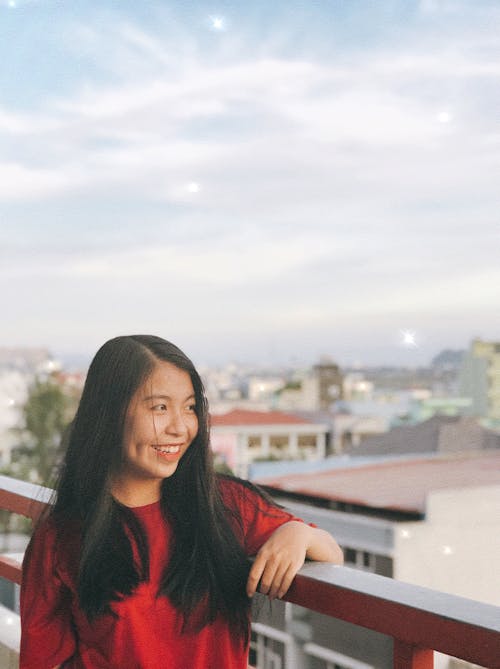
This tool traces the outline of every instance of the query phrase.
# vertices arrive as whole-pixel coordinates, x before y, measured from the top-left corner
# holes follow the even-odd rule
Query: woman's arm
[[[53,521],[49,520],[41,523],[36,530],[25,553],[20,598],[21,636],[19,664],[20,669],[35,669],[42,666],[61,669],[65,661],[75,653],[76,639],[71,617],[71,593],[68,586],[63,582],[56,566],[56,561],[60,561],[62,557],[56,538],[57,534]],[[59,664],[53,665],[56,660]]]
[[[302,566],[306,558],[317,561],[330,562],[336,564],[343,564],[343,554],[337,543],[329,533],[323,530],[311,527],[299,521],[290,521],[277,528],[259,551],[250,572],[247,584],[247,593],[249,597],[253,596],[258,588],[261,593],[268,595],[271,599],[283,597],[288,590],[297,572]]]

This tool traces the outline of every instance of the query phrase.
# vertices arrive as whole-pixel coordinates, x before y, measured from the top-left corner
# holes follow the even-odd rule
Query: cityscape
[[[258,366],[232,363],[220,368],[200,367],[210,405],[212,450],[218,470],[249,479],[260,485],[294,514],[330,531],[343,547],[345,566],[498,606],[500,594],[488,568],[500,558],[500,342],[474,339],[466,350],[444,350],[435,356],[428,367],[413,369],[398,367],[343,368],[326,355],[310,367]],[[65,398],[63,417],[69,421],[85,381],[86,368],[68,368],[45,349],[0,349],[0,436],[2,473],[46,486],[50,471],[40,468],[48,452],[54,460],[58,444],[45,445],[26,427],[27,407],[42,407],[53,424],[56,404]],[[337,667],[349,669],[392,666],[392,650],[386,637],[355,628],[347,633],[344,623],[277,601],[272,609],[261,608],[254,617],[250,661],[257,667],[291,669]],[[29,538],[18,526],[4,526],[3,551],[21,551]],[[465,669],[474,665],[436,653],[435,666],[439,669]],[[16,607],[16,594],[5,583],[1,591],[4,606]],[[37,452],[44,447],[47,451],[42,459]]]
[[[62,2],[55,0],[0,0],[0,573],[0,669],[19,669],[21,563],[34,523],[53,498],[61,455],[93,355],[106,340],[130,333],[158,334],[182,348],[200,372],[210,409],[210,447],[219,482],[232,475],[257,486],[296,517],[334,536],[343,551],[344,566],[306,562],[285,601],[257,597],[252,614],[249,669],[500,669],[500,351],[498,186],[499,182],[500,3],[490,0],[348,0],[217,0]],[[162,453],[174,460],[182,445],[173,442]]]

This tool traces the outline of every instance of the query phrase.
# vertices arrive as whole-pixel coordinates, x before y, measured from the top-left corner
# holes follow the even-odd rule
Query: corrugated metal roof
[[[446,457],[387,462],[359,467],[259,479],[254,482],[278,489],[306,496],[374,508],[425,514],[425,502],[428,493],[435,490],[500,484],[500,453],[474,455],[454,455]]]

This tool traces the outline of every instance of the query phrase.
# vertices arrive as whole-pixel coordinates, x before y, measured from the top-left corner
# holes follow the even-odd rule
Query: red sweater
[[[76,591],[79,533],[69,532],[67,542],[55,552],[56,530],[51,520],[37,529],[27,550],[23,565],[23,579],[21,591],[21,638],[20,669],[50,669],[62,663],[65,669],[246,669],[248,650],[240,638],[235,638],[225,620],[219,618],[195,634],[180,634],[181,616],[166,597],[156,597],[161,574],[166,564],[172,528],[164,520],[158,502],[133,509],[146,531],[149,546],[150,580],[139,585],[132,595],[111,605],[117,616],[102,615],[91,624],[79,608]],[[285,511],[271,507],[257,495],[238,483],[222,480],[221,487],[224,502],[240,515],[243,521],[245,553],[254,555],[277,527],[295,518]]]

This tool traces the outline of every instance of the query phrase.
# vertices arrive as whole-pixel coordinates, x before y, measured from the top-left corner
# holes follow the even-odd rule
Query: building
[[[338,365],[325,356],[319,363],[300,377],[286,383],[276,393],[274,403],[275,408],[284,411],[329,411],[339,399],[343,398],[343,377]]]
[[[16,370],[29,375],[49,373],[59,368],[59,364],[55,362],[47,349],[39,348],[12,348],[0,347],[0,370]]]
[[[441,416],[470,416],[472,412],[471,409],[473,401],[471,397],[439,396],[432,396],[425,398],[413,400],[410,404],[406,422],[410,424],[416,424],[424,421],[436,415]]]
[[[247,395],[250,402],[268,402],[268,406],[272,402],[275,394],[278,390],[282,389],[285,384],[283,377],[279,376],[250,375],[247,380]]]
[[[249,464],[257,460],[301,459],[308,460],[316,460],[324,458],[326,453],[329,425],[322,423],[316,423],[298,416],[277,411],[258,411],[235,409],[226,413],[211,415],[211,443],[212,449],[218,459],[226,464],[237,475],[247,477]]]
[[[488,342],[476,339],[472,341],[468,351],[464,357],[460,374],[460,386],[461,396],[472,398],[471,414],[486,418],[494,425],[500,425],[500,342]]]
[[[20,410],[26,399],[28,392],[29,379],[26,374],[16,369],[0,369],[0,467],[6,467],[10,462],[12,449],[17,443],[16,438],[13,432],[13,428],[18,424],[20,416]]]
[[[317,386],[317,401],[319,410],[329,410],[334,402],[342,398],[343,394],[343,377],[340,371],[339,366],[329,359],[325,358],[313,367],[313,376],[316,380]]]
[[[500,562],[500,451],[486,453],[433,455],[388,461],[382,458],[376,463],[308,474],[296,474],[258,480],[282,504],[304,519],[330,531],[344,548],[345,565],[496,605],[500,605],[500,581],[494,579],[492,567]],[[252,646],[255,666],[265,669],[388,669],[392,666],[392,644],[388,637],[288,604],[274,603],[272,609],[264,606],[255,625]],[[467,666],[440,654],[435,661],[436,669],[449,669]]]
[[[366,379],[363,373],[359,371],[353,372],[346,373],[343,379],[343,398],[348,401],[353,400],[366,400],[372,398],[374,393],[375,387],[374,383]]]
[[[333,415],[333,452],[338,454],[349,453],[353,450],[355,451],[365,440],[376,435],[384,435],[389,428],[388,420],[384,416],[368,415],[340,411]]]
[[[383,434],[371,436],[359,442],[344,443],[342,452],[354,455],[402,455],[474,451],[500,449],[500,434],[483,427],[478,420],[472,417],[450,416],[437,415],[417,425],[404,425],[396,427]]]

